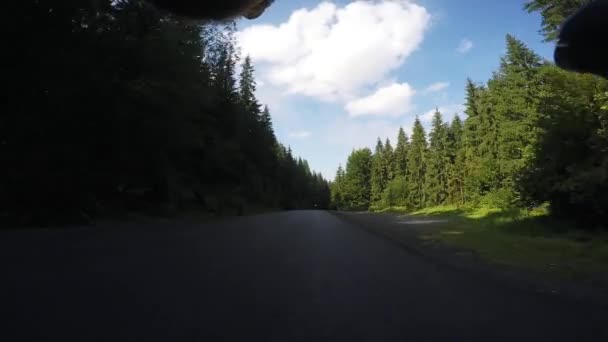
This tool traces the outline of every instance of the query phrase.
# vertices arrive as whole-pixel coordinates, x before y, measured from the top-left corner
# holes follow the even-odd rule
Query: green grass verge
[[[608,274],[608,234],[583,230],[574,223],[561,221],[549,217],[546,208],[539,208],[532,210],[515,209],[503,210],[492,208],[459,208],[455,206],[444,206],[423,209],[409,214],[416,216],[448,218],[447,223],[439,225],[436,231],[423,237],[474,251],[482,258],[496,263],[510,265],[550,273],[564,277],[577,277],[593,274]]]

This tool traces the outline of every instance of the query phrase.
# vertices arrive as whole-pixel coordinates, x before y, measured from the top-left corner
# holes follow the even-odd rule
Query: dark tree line
[[[306,163],[277,141],[274,134],[269,109],[261,106],[256,98],[252,64],[249,58],[240,59],[234,40],[235,23],[199,24],[169,16],[141,0],[83,1],[23,0],[15,3],[3,19],[8,39],[4,79],[7,86],[0,122],[0,214],[3,222],[22,223],[50,222],[78,216],[89,217],[104,215],[116,210],[141,209],[160,205],[170,211],[190,206],[218,212],[226,209],[242,213],[248,206],[295,208],[327,207],[329,199],[329,185],[320,175],[311,171]],[[235,75],[237,62],[242,66],[240,74]]]
[[[360,208],[359,203],[366,203],[364,207],[379,208],[398,206],[415,209],[431,206],[450,204],[462,206],[521,207],[532,207],[548,203],[552,214],[588,222],[603,225],[608,217],[608,81],[597,76],[567,72],[542,59],[514,36],[506,35],[507,52],[501,59],[500,67],[484,85],[468,80],[466,86],[465,121],[456,116],[450,123],[444,122],[441,113],[436,112],[428,136],[417,118],[410,139],[400,130],[397,148],[393,150],[388,140],[383,144],[379,138],[375,151],[353,175],[350,171],[357,150],[349,158],[345,171],[340,168],[332,189],[333,204],[340,208]],[[558,19],[546,19],[543,30],[549,40],[555,36],[550,23]],[[540,0],[528,5],[529,10],[537,10],[549,2]],[[371,174],[369,183],[348,181],[352,178],[363,179],[362,174]],[[366,194],[363,200],[353,201],[353,194]],[[554,7],[547,7],[548,13],[553,13]],[[364,191],[356,186],[368,186]]]

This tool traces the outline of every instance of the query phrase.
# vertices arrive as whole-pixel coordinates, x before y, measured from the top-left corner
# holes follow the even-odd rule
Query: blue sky
[[[295,153],[308,160],[312,168],[323,173],[326,178],[332,179],[339,164],[343,164],[353,148],[374,147],[377,137],[390,138],[393,144],[400,125],[409,133],[416,114],[428,125],[429,113],[438,106],[448,121],[456,112],[461,113],[464,100],[464,86],[467,76],[478,82],[485,82],[497,68],[500,56],[504,53],[504,38],[507,33],[513,34],[546,59],[551,59],[552,46],[543,42],[538,30],[540,26],[540,16],[523,11],[524,0],[423,0],[347,1],[277,0],[257,21],[240,21],[238,38],[243,54],[251,54],[255,65],[259,99],[270,107],[277,136],[281,142],[292,147]]]

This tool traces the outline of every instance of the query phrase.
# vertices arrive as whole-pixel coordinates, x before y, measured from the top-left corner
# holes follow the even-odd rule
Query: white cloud
[[[298,139],[306,139],[308,138],[313,134],[309,131],[297,131],[289,133],[289,137],[291,138]]]
[[[285,110],[287,103],[285,96],[279,91],[272,87],[264,86],[262,87],[258,87],[256,91],[256,96],[260,101],[264,105],[268,106],[273,116],[280,116]]]
[[[441,91],[447,89],[450,85],[450,83],[448,82],[437,82],[430,85],[426,88],[425,87],[424,93],[432,93]]]
[[[457,52],[464,54],[466,53],[473,48],[474,45],[472,41],[466,38],[465,38],[463,39],[462,39],[458,47],[457,48]]]
[[[458,104],[449,104],[451,105],[446,105],[438,107],[439,112],[442,114],[443,120],[445,122],[449,122],[453,119],[455,114],[457,114],[463,119],[463,113],[465,108],[464,105]],[[432,120],[435,112],[438,108],[434,108],[430,110],[419,116],[420,120],[424,123],[430,123]]]
[[[411,99],[415,92],[413,88],[406,83],[393,83],[393,84],[380,88],[374,93],[365,97],[350,101],[346,105],[346,109],[350,116],[378,115],[398,116],[410,111],[411,107]]]
[[[411,134],[411,129],[413,122],[413,118],[406,120],[396,122],[392,120],[377,119],[365,121],[355,120],[350,120],[346,118],[338,118],[327,127],[326,134],[327,142],[332,145],[341,146],[343,149],[343,155],[347,156],[353,148],[361,148],[366,147],[374,149],[378,136],[384,141],[387,137],[395,145],[399,127],[403,127],[407,134]]]
[[[430,16],[425,8],[408,0],[385,0],[381,1],[354,1],[342,7],[329,2],[324,2],[312,9],[300,9],[294,12],[287,21],[277,26],[271,25],[256,25],[249,27],[238,33],[237,38],[244,54],[249,54],[256,62],[261,64],[260,70],[265,73],[265,80],[293,94],[299,94],[326,100],[348,101],[359,96],[363,88],[375,85],[385,79],[390,72],[401,66],[407,57],[419,46],[430,23]]]

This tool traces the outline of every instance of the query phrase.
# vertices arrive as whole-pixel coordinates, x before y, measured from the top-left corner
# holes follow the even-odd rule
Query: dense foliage
[[[250,58],[240,60],[234,41],[234,24],[196,24],[169,16],[139,0],[99,1],[79,1],[25,0],[17,2],[4,18],[9,44],[5,50],[8,67],[3,76],[7,86],[0,123],[0,216],[4,222],[8,220],[24,223],[48,222],[69,217],[102,215],[117,210],[141,209],[162,203],[172,211],[191,205],[216,212],[226,209],[241,212],[249,206],[295,208],[327,207],[329,200],[329,185],[320,175],[310,170],[308,164],[276,141],[268,108],[263,108],[255,97],[255,81]],[[238,63],[242,66],[240,75],[235,75]]]
[[[371,202],[371,191],[372,185],[371,181],[372,175],[372,153],[370,149],[364,149],[354,150],[348,158],[346,170],[339,166],[332,188],[332,197],[334,206],[338,209],[347,209],[356,210],[367,209]]]
[[[350,177],[348,169],[338,177],[332,187],[340,190],[342,200],[350,195],[344,189],[358,192],[372,191],[372,208],[400,206],[412,209],[448,204],[463,206],[530,207],[549,202],[552,214],[603,224],[608,216],[608,82],[598,77],[567,72],[542,59],[512,35],[506,35],[506,53],[501,59],[500,67],[486,84],[477,84],[468,79],[466,85],[465,121],[455,117],[450,124],[444,122],[441,113],[435,112],[428,137],[420,120],[416,119],[410,142],[400,128],[397,151],[384,148],[379,139],[371,165],[372,170],[369,191],[345,186],[343,181]],[[392,177],[384,170],[402,170]]]

